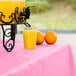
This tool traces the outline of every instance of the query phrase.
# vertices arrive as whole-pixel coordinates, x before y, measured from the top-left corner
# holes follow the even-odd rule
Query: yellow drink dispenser
[[[0,24],[3,31],[3,45],[7,52],[11,52],[15,45],[15,34],[16,32],[15,31],[17,24],[25,24],[27,28],[28,27],[32,27],[31,26],[27,21],[26,23],[27,18],[28,20],[30,16],[30,7],[25,8],[25,0],[0,0]],[[4,25],[9,25],[12,27],[10,28],[5,28],[4,30]],[[8,38],[8,40],[5,40],[5,38]]]
[[[11,18],[10,18],[13,12],[14,14],[15,12],[16,7],[18,7],[20,9],[18,10],[23,12],[23,8],[25,7],[25,0],[0,0],[0,12],[3,12],[1,13],[0,14],[4,13],[2,14],[5,16],[2,17],[2,21],[6,22],[10,22],[11,20]],[[11,24],[16,23],[14,19]],[[0,24],[3,24],[1,21]]]

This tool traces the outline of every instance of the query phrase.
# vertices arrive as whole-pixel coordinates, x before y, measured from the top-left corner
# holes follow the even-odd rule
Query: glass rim
[[[24,27],[23,31],[24,30],[37,30],[37,28],[35,27]]]

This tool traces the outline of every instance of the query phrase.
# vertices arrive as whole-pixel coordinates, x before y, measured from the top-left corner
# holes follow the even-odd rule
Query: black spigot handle
[[[30,7],[36,7],[34,6],[30,6],[28,7],[23,9],[24,12],[20,12],[20,16],[28,16],[26,14],[30,15]]]
[[[25,9],[26,14],[26,18],[29,19],[30,15],[30,7],[36,7],[34,6],[30,6]]]

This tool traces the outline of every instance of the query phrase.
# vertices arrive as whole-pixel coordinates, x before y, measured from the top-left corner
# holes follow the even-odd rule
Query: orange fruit
[[[44,41],[44,34],[42,32],[38,31],[37,32],[37,39],[36,44],[39,45],[43,43]]]
[[[45,35],[45,42],[49,44],[52,44],[56,42],[57,40],[57,36],[55,32],[47,32]]]

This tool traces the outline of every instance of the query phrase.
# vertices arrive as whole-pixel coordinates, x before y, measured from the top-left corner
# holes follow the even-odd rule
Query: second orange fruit
[[[45,35],[45,42],[49,44],[52,44],[56,42],[57,40],[57,36],[55,32],[47,32]]]

